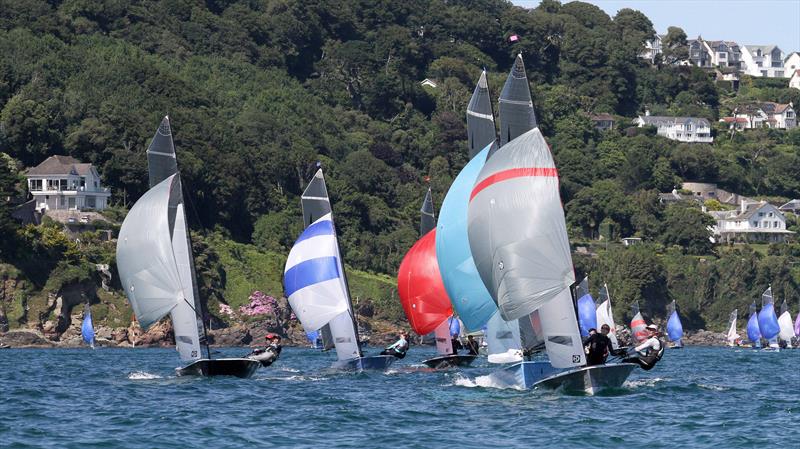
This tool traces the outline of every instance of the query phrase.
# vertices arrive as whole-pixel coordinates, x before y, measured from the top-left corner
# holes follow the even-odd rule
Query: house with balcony
[[[759,77],[784,77],[784,53],[780,48],[774,45],[745,45],[741,47],[741,59],[743,72],[749,75]]]
[[[687,40],[689,56],[689,62],[693,65],[703,68],[704,67],[712,67],[712,56],[702,37],[698,36],[698,39],[691,39]]]
[[[764,242],[777,243],[784,242],[796,233],[786,230],[786,218],[777,207],[764,201],[756,202],[750,202],[743,200],[738,209],[723,211],[705,211],[715,219],[716,224],[711,229],[714,235],[714,240],[719,243],[746,242]]]
[[[73,157],[56,155],[48,158],[37,166],[29,169],[26,173],[28,189],[33,197],[36,210],[42,212],[61,210],[83,211],[88,210],[102,210],[106,208],[111,194],[110,189],[102,186],[99,174],[91,163],[82,163]]]
[[[724,67],[739,68],[741,61],[741,51],[739,45],[733,41],[710,41],[702,40],[702,42],[710,59],[710,65],[717,67]]]
[[[633,123],[640,127],[647,126],[656,126],[658,135],[677,141],[691,143],[713,143],[713,138],[711,134],[710,124],[706,118],[686,117],[650,116],[648,110],[644,115],[634,119]]]
[[[790,129],[797,126],[797,119],[795,110],[793,108],[793,103],[783,104],[771,102],[754,102],[740,105],[734,109],[733,117],[723,117],[720,121],[730,124],[735,124],[737,129],[769,128],[778,129]]]

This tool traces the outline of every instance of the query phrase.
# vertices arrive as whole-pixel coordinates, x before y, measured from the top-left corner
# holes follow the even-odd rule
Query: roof
[[[796,210],[800,209],[800,199],[793,199],[788,202],[784,204],[779,207],[780,210]]]
[[[597,114],[591,115],[591,120],[596,121],[604,121],[608,120],[613,121],[615,120],[614,117],[607,113],[599,113],[601,114]]]
[[[710,127],[710,123],[705,118],[689,117],[680,117],[658,116],[639,116],[643,123],[649,125],[654,125],[658,126],[663,125],[672,125],[677,123],[696,122],[708,127]]]
[[[92,163],[82,163],[78,160],[70,156],[55,155],[48,158],[37,166],[29,169],[26,173],[28,175],[87,175],[91,173],[92,167]]]
[[[739,105],[737,108],[739,109],[738,113],[751,113],[756,112],[760,110],[767,114],[781,114],[785,112],[790,106],[789,104],[783,104],[771,102],[758,102],[754,103],[750,103]]]
[[[784,62],[787,62],[793,55],[797,55],[800,56],[800,53],[795,51],[788,54],[787,55],[784,59]]]
[[[780,49],[775,45],[744,45],[748,50],[753,51],[760,49],[762,53],[762,54],[771,53],[774,49],[778,48],[779,51]]]
[[[740,123],[746,123],[748,122],[747,118],[741,117],[725,117],[720,120],[721,121],[727,123],[733,123],[731,122]]]
[[[722,44],[724,43],[727,47],[732,48],[737,47],[738,49],[739,45],[736,42],[732,41],[728,41],[719,40],[715,41],[706,41],[707,44],[711,47],[716,49],[718,47]]]

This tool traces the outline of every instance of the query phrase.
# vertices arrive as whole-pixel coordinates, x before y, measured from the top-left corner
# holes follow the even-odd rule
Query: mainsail
[[[474,158],[481,150],[496,139],[496,131],[486,75],[485,69],[481,74],[467,108],[467,125],[469,148],[469,155],[470,159]]]
[[[477,176],[484,164],[492,144],[490,143],[462,169],[446,194],[440,212],[436,232],[436,254],[443,283],[453,306],[469,331],[479,330],[486,324],[497,309],[478,273],[471,253],[467,231],[467,209],[470,192]]]
[[[778,321],[780,329],[779,335],[780,339],[789,344],[794,336],[794,331],[792,325],[792,320],[790,314],[788,310],[788,306],[785,300],[784,300],[781,307],[781,314],[778,318]]]
[[[436,222],[431,190],[429,187],[420,210],[421,215],[420,224],[420,236],[424,236],[436,227]]]
[[[82,323],[81,329],[83,340],[93,348],[94,346],[95,333],[93,328],[93,324],[92,320],[91,311],[89,304],[87,303],[84,308],[84,319]]]
[[[580,331],[582,336],[585,337],[589,335],[589,329],[596,329],[599,333],[597,318],[596,306],[594,300],[589,292],[588,277],[585,277],[576,288],[577,306]]]
[[[634,339],[637,343],[641,343],[648,338],[648,334],[646,328],[646,324],[644,319],[640,311],[638,301],[635,301],[632,305],[632,311],[633,317],[630,325],[631,329],[631,333]]]
[[[670,341],[675,342],[678,347],[682,346],[683,327],[677,311],[676,303],[673,299],[668,308],[668,320],[666,328],[668,337],[669,337]]]
[[[734,346],[736,341],[741,337],[737,332],[737,327],[738,309],[734,309],[731,313],[729,319],[729,326],[728,331],[726,337],[729,346]]]
[[[184,291],[185,300],[174,308],[171,313],[171,319],[175,335],[176,347],[183,361],[190,361],[200,358],[202,345],[206,345],[204,324],[202,320],[202,308],[195,273],[194,261],[192,255],[181,180],[178,176],[173,183],[168,212],[173,245],[173,250]],[[169,117],[164,116],[146,152],[148,161],[149,183],[151,188],[178,172],[176,153],[173,141]]]
[[[516,58],[514,64],[501,92],[499,102],[500,146],[504,145],[537,126],[531,95],[522,55],[520,53]]]
[[[485,335],[485,340],[487,344],[488,358],[489,363],[508,363],[519,362],[523,360],[519,324],[516,320],[508,322],[501,317],[499,312],[495,312],[491,317],[487,324]]]
[[[616,349],[620,348],[616,334],[616,326],[614,321],[610,297],[607,286],[605,283],[600,291],[599,297],[600,303],[596,309],[597,324],[600,328],[605,324],[611,328],[608,336],[612,343],[612,347]]]
[[[780,333],[780,327],[774,309],[774,305],[771,287],[770,287],[762,293],[762,306],[758,316],[759,329],[762,337],[768,340],[772,340]]]
[[[750,305],[750,316],[747,325],[747,331],[748,339],[752,342],[755,347],[761,347],[761,339],[762,335],[760,331],[758,320],[757,307],[755,301]]]
[[[563,209],[559,192],[558,175],[548,146],[538,128],[534,128],[509,142],[488,159],[481,171],[471,192],[468,213],[468,233],[470,246],[478,272],[501,313],[502,318],[507,321],[518,320],[540,309],[542,330],[551,364],[555,367],[562,368],[585,364],[585,358],[570,288],[575,281]]]

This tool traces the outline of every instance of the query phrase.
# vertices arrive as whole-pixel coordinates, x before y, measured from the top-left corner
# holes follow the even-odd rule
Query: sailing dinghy
[[[337,360],[332,367],[339,370],[360,372],[368,370],[385,370],[397,359],[391,355],[363,356],[359,343],[358,329],[337,237],[329,198],[322,170],[319,169],[301,196],[305,228],[290,251],[285,267],[284,278],[284,290],[293,311],[308,333],[321,329],[323,336],[329,332],[337,354]]]
[[[748,321],[746,330],[748,338],[752,344],[753,348],[757,349],[761,349],[761,337],[762,337],[759,326],[757,308],[755,301],[750,305],[750,316]]]
[[[677,311],[677,307],[674,299],[668,308],[668,319],[666,327],[668,337],[672,344],[669,348],[676,349],[683,348],[682,340],[683,334],[683,329],[681,321]]]
[[[177,350],[182,361],[190,363],[186,367],[176,369],[178,375],[198,375],[205,376],[228,375],[249,379],[260,365],[259,362],[245,358],[212,358],[207,343],[202,307],[198,292],[185,212],[182,188],[168,117],[164,117],[147,151],[149,171],[150,188],[133,206],[123,222],[119,234],[116,256],[121,283],[143,331],[168,314],[171,318]],[[206,350],[206,358],[201,354],[204,346]]]
[[[398,272],[398,291],[403,308],[411,326],[417,334],[423,336],[434,331],[438,356],[422,362],[433,369],[442,369],[457,366],[469,366],[478,355],[455,354],[451,338],[451,324],[453,320],[453,309],[442,280],[436,256],[435,237],[435,219],[430,187],[425,197],[421,211],[420,233],[423,237],[411,247],[401,263]]]
[[[768,346],[765,350],[779,351],[778,336],[780,332],[780,326],[774,308],[774,303],[771,286],[762,293],[762,306],[758,316],[758,323],[760,332],[763,338],[768,341]]]
[[[785,298],[781,306],[781,313],[778,318],[779,328],[780,326],[779,338],[783,341],[787,348],[792,348],[792,338],[795,336],[792,321]]]
[[[573,301],[571,286],[575,280],[563,208],[560,199],[557,170],[548,146],[536,124],[522,56],[518,55],[500,97],[501,141],[507,143],[489,155],[470,193],[468,211],[468,234],[471,251],[478,273],[496,305],[503,320],[510,323],[516,322],[520,329],[519,338],[526,359],[491,374],[493,381],[499,384],[520,388],[542,387],[582,391],[591,395],[604,388],[621,386],[636,365],[627,363],[587,366]],[[530,360],[530,354],[543,347],[549,358],[547,362]]]
[[[738,309],[734,309],[731,313],[729,317],[729,325],[728,330],[726,335],[726,339],[728,343],[728,346],[732,347],[736,346],[740,338],[741,338],[737,331],[737,327]]]
[[[81,330],[83,340],[92,348],[90,349],[95,349],[95,333],[93,327],[93,323],[91,313],[90,305],[87,303],[84,308],[84,319],[82,323]]]

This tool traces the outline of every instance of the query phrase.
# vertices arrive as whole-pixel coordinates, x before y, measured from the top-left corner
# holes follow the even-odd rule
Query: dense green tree
[[[695,207],[682,204],[674,204],[667,207],[664,214],[663,232],[659,235],[661,242],[666,245],[677,245],[690,254],[708,254],[712,251],[713,245],[710,240],[712,235],[709,228],[715,224],[712,217]]]

